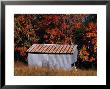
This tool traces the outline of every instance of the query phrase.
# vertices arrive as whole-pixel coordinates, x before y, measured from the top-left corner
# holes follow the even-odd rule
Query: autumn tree
[[[33,44],[69,44],[71,45],[72,43],[78,45],[79,52],[78,57],[78,63],[80,63],[79,65],[86,62],[92,63],[92,64],[97,62],[96,53],[97,55],[97,15],[95,14],[15,14],[14,17],[14,43],[15,59],[21,60],[25,60],[25,62],[27,58],[26,54],[26,50]]]

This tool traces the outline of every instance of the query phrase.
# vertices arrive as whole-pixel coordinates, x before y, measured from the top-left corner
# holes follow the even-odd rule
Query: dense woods
[[[15,14],[14,17],[14,49],[15,57],[14,55],[15,61],[19,60],[24,62],[27,63],[27,57],[26,50],[33,44],[77,44],[78,46],[79,53],[78,54],[78,59],[77,66],[80,67],[84,67],[88,68],[92,67],[92,68],[97,66],[97,15],[95,14]]]

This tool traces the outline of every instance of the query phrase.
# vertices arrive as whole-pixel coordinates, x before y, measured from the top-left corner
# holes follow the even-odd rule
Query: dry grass
[[[31,67],[27,67],[29,66],[22,64],[24,63],[17,62],[16,64],[15,62],[14,75],[17,76],[96,76],[97,75],[97,71],[95,70],[91,70],[93,69],[89,70],[91,69],[87,70],[77,69],[77,71],[74,70],[74,69],[66,71],[62,69],[57,70],[59,69],[53,69],[43,68]]]

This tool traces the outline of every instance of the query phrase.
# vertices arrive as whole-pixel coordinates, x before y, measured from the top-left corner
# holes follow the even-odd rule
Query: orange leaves
[[[47,20],[48,21],[52,19],[52,16],[51,16],[47,15],[49,16],[44,16],[45,20]]]
[[[82,62],[85,61],[89,61],[89,54],[87,50],[87,48],[84,44],[82,48],[80,51],[79,55],[82,60]]]
[[[56,27],[55,29],[52,29],[52,34],[54,35],[58,35],[59,31],[60,30]]]
[[[82,48],[80,51],[80,55],[88,56],[90,54],[87,52],[87,48],[84,44]]]
[[[83,24],[79,22],[74,24],[75,29],[80,29],[82,25]]]
[[[88,32],[86,34],[87,37],[96,37],[96,33]]]
[[[26,25],[25,29],[29,29],[28,30],[33,27],[32,26],[30,23],[30,25]]]
[[[68,25],[65,23],[62,24],[62,29],[65,29],[63,30],[68,29],[69,25]]]
[[[50,29],[47,30],[47,34],[48,33],[55,36],[59,35],[60,32],[58,28],[57,27],[55,28],[50,30]]]
[[[20,15],[20,17],[19,15],[17,19],[21,22],[25,20],[24,15]]]
[[[71,43],[71,38],[69,37],[65,37],[63,44],[71,44],[70,41]]]
[[[95,43],[94,48],[94,53],[98,52],[97,51],[97,47]]]
[[[67,19],[68,16],[64,15],[63,17],[62,15],[63,20]]]
[[[96,54],[96,51],[97,47],[93,47],[96,45],[97,41],[97,27],[96,23],[90,22],[89,22],[86,28],[86,31],[85,36],[91,40],[91,44],[93,45],[91,45],[93,48],[93,50]]]
[[[60,17],[56,15],[54,17],[53,15],[53,20],[56,22],[58,22]]]
[[[90,55],[88,51],[87,52],[87,48],[84,44],[81,50],[80,49],[79,55],[83,63],[85,61],[92,62],[96,60],[93,56],[89,57]],[[96,52],[97,47],[95,45],[94,50]]]
[[[91,22],[89,23],[88,24],[85,30],[86,30],[84,37],[85,35],[85,39],[90,39],[85,41],[91,41],[89,42],[92,44],[88,44],[89,43],[87,42],[88,43],[84,45],[83,46],[80,51],[79,56],[80,54],[80,58],[82,61],[86,61],[91,62],[96,61],[96,56],[92,56],[95,55],[96,55],[97,49],[97,36],[96,27],[96,23]],[[90,49],[87,50],[87,45]],[[92,55],[91,53],[92,51]],[[86,46],[85,47],[85,45],[86,45]]]
[[[97,41],[97,39],[95,38],[93,39],[92,40],[92,45],[96,45]]]
[[[19,52],[21,56],[25,56],[26,54],[27,48],[25,47],[20,47],[13,49],[17,52]]]
[[[96,30],[97,29],[97,25],[95,23],[91,22],[89,23],[88,24],[88,28],[91,30]]]

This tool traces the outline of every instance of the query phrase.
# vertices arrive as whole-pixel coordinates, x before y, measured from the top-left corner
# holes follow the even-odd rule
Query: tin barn
[[[30,66],[45,67],[51,68],[55,68],[59,69],[60,68],[67,69],[71,69],[72,67],[71,65],[77,61],[77,56],[78,52],[77,45],[67,45],[51,44],[34,44],[27,50],[28,56],[28,65]]]

